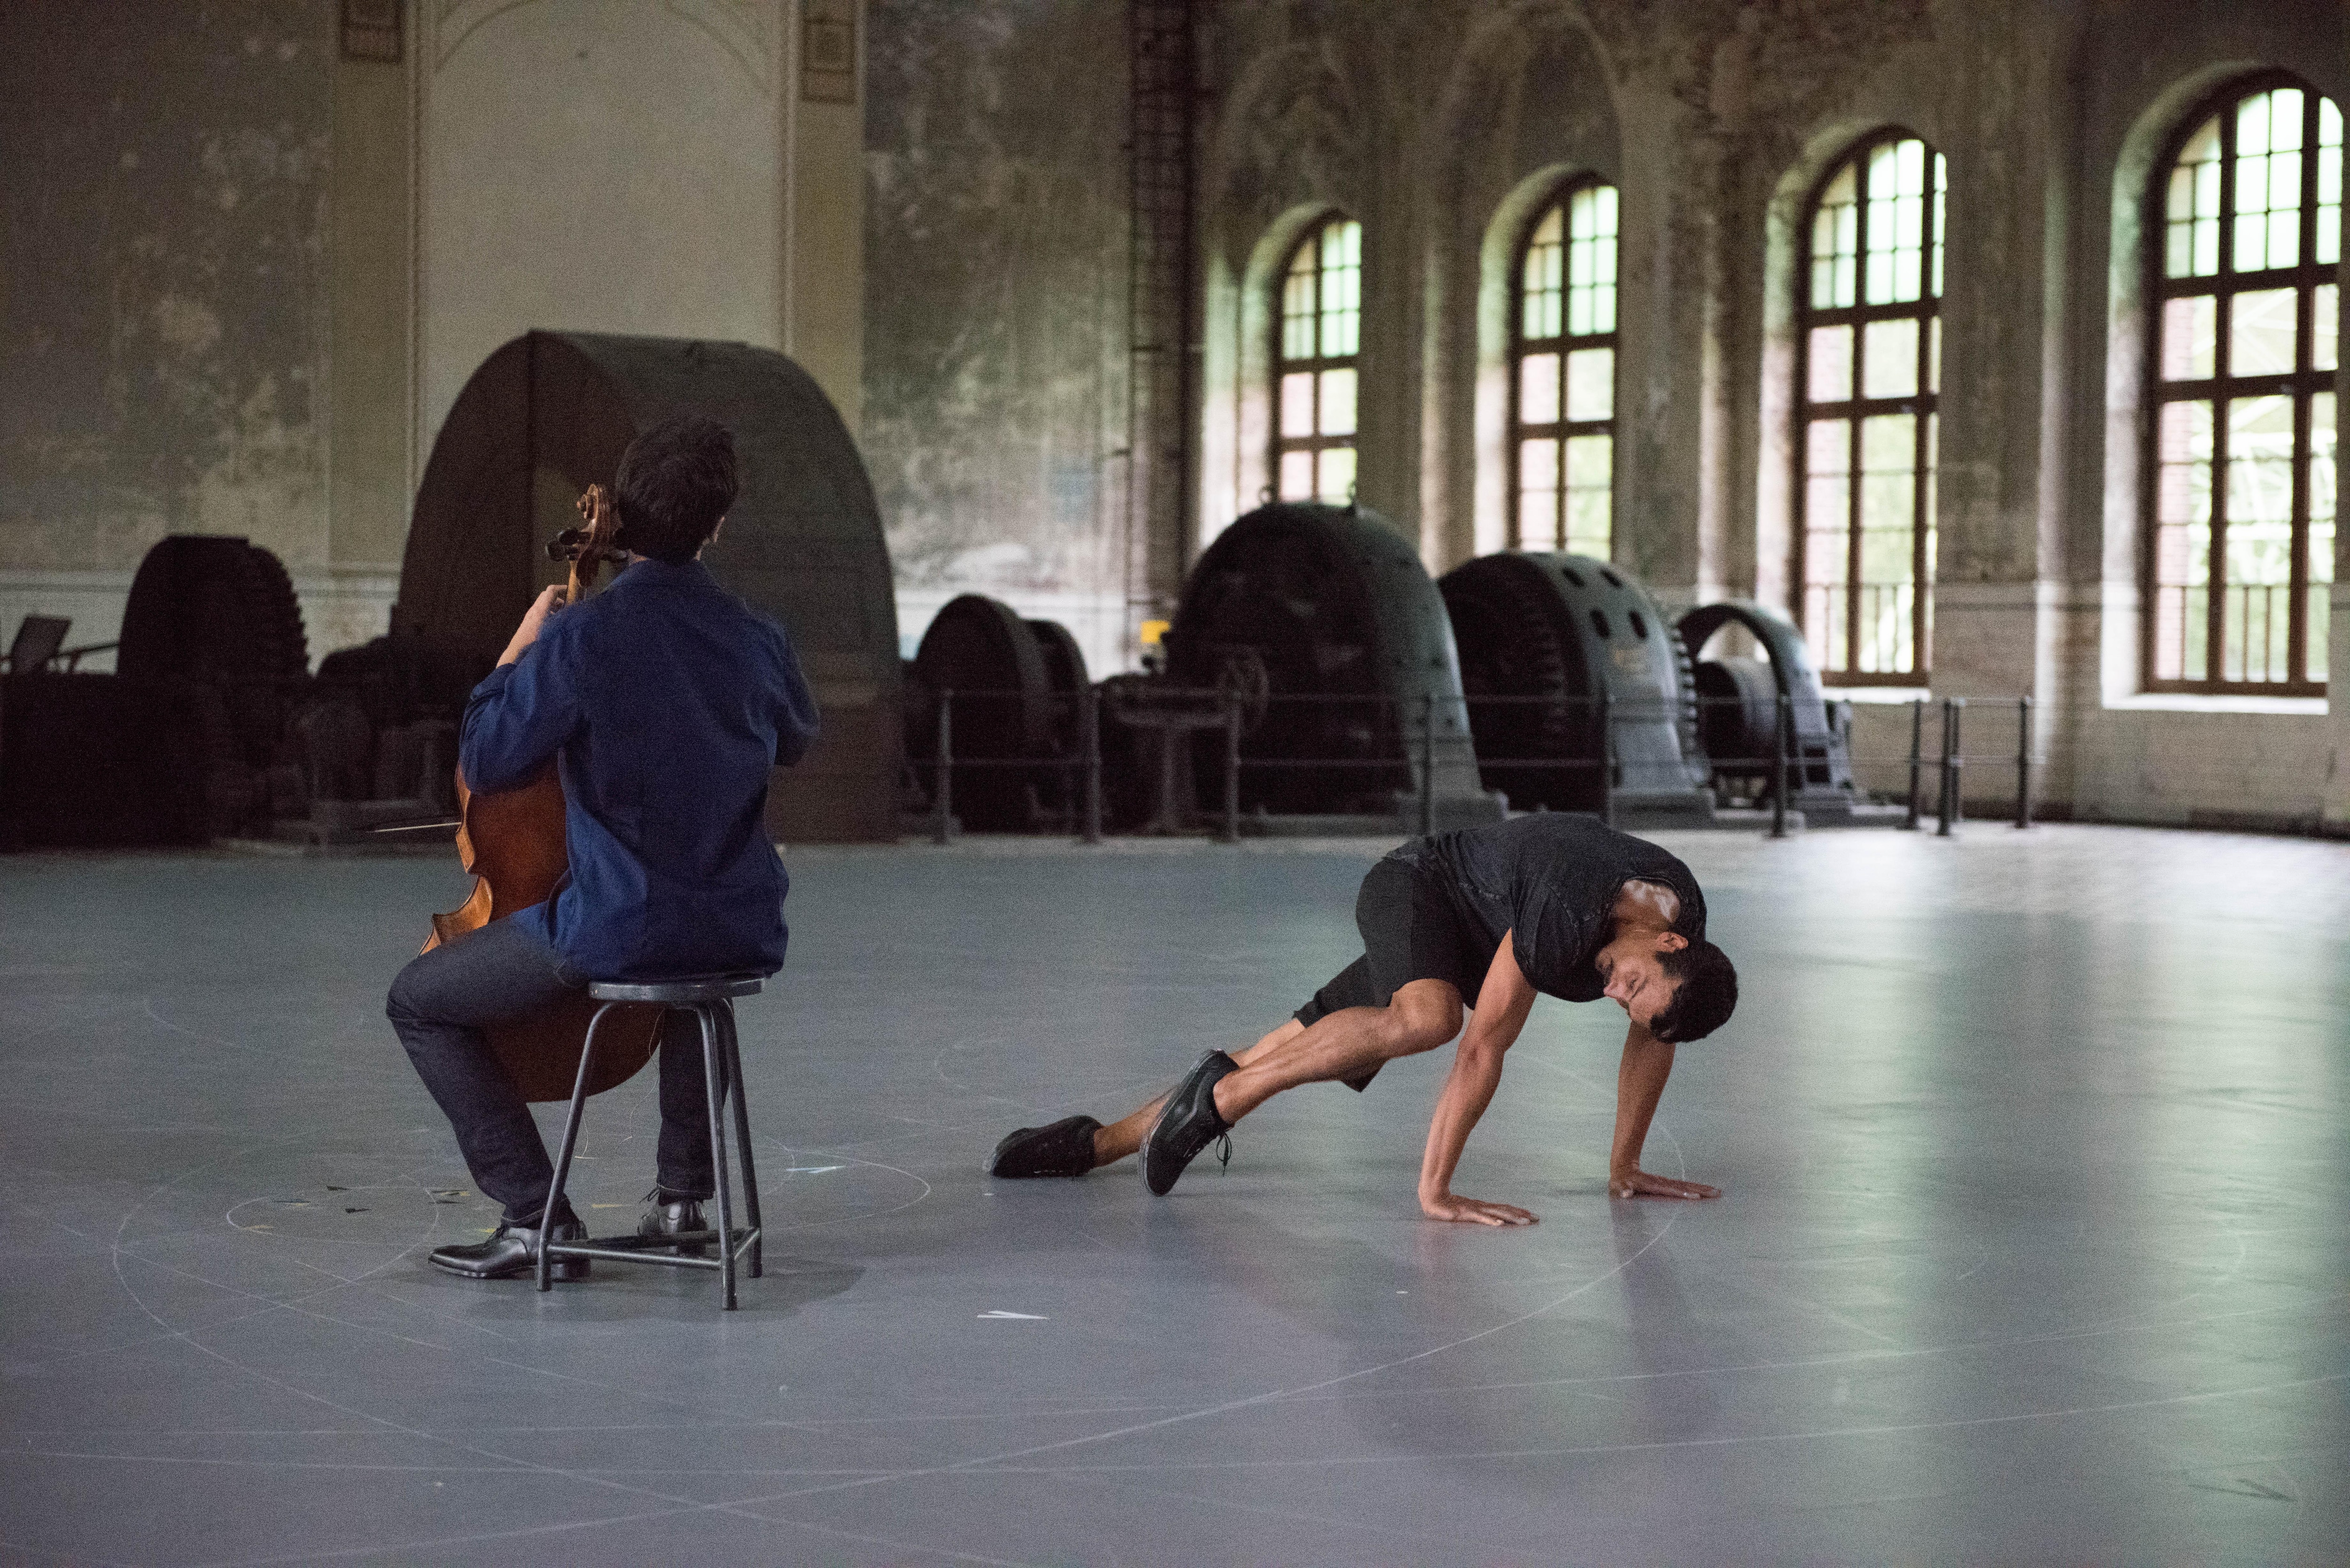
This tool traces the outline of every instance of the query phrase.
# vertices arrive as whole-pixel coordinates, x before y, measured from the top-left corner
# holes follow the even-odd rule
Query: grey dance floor
[[[1812,1562],[2340,1563],[2350,1549],[2349,846],[2249,837],[1973,825],[1963,836],[1667,836],[1703,878],[1746,1000],[1724,1033],[1685,1051],[1652,1140],[1652,1164],[1726,1187],[1714,1204],[1611,1201],[1602,1183],[1620,1013],[1541,1002],[1460,1184],[1539,1210],[1538,1228],[1498,1232],[1421,1221],[1412,1194],[1426,1117],[1450,1052],[1397,1065],[1365,1096],[1318,1085],[1274,1103],[1163,1201],[1125,1167],[1072,1183],[990,1183],[979,1162],[1009,1125],[1129,1106],[1211,1045],[1249,1041],[1350,956],[1352,888],[1378,845],[1159,851],[816,849],[794,853],[793,958],[781,984],[741,1012],[770,1220],[769,1274],[722,1317],[708,1276],[608,1267],[553,1294],[437,1275],[424,1253],[493,1221],[380,1016],[383,986],[461,881],[442,861],[40,856],[0,860],[1,1563],[1478,1563]],[[650,1075],[595,1104],[583,1195],[617,1226],[650,1180]]]

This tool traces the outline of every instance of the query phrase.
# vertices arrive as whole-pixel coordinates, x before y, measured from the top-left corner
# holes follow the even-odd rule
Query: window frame
[[[1271,394],[1269,489],[1273,500],[1287,504],[1352,504],[1360,482],[1362,408],[1361,341],[1365,310],[1359,281],[1367,256],[1357,262],[1358,284],[1355,352],[1341,356],[1321,356],[1322,274],[1320,253],[1324,236],[1335,223],[1352,223],[1360,230],[1360,220],[1335,206],[1312,218],[1286,251],[1273,275],[1270,334]],[[1311,248],[1316,254],[1315,358],[1292,358],[1285,357],[1285,290],[1301,254]],[[1334,369],[1352,369],[1356,374],[1357,402],[1353,431],[1342,435],[1320,434],[1323,374]],[[1309,372],[1313,378],[1312,434],[1288,436],[1283,431],[1283,389],[1286,376]],[[1334,503],[1320,495],[1318,479],[1321,452],[1340,447],[1354,450],[1357,469],[1347,497]],[[1283,457],[1293,452],[1310,452],[1317,478],[1315,492],[1300,498],[1282,494]]]
[[[1947,252],[1947,226],[1933,200],[1936,173],[1948,161],[1930,140],[1904,126],[1881,126],[1850,143],[1826,165],[1807,192],[1802,206],[1794,280],[1792,474],[1793,511],[1788,581],[1797,626],[1809,642],[1807,558],[1810,530],[1809,427],[1814,418],[1843,418],[1849,422],[1844,644],[1847,663],[1856,663],[1861,619],[1860,567],[1863,423],[1873,416],[1908,413],[1917,421],[1913,436],[1911,669],[1887,672],[1837,668],[1816,648],[1814,659],[1825,686],[1917,688],[1931,682],[1934,565],[1929,546],[1939,470],[1939,335],[1945,289],[1931,273],[1937,246]],[[1915,140],[1924,147],[1929,176],[1920,244],[1921,286],[1918,300],[1871,305],[1866,303],[1869,213],[1867,161],[1879,148]],[[1812,304],[1816,221],[1826,192],[1841,174],[1855,166],[1858,171],[1855,248],[1855,305],[1820,307]],[[1916,391],[1904,397],[1864,398],[1866,327],[1876,321],[1914,319],[1919,323]],[[1855,327],[1851,397],[1830,403],[1811,398],[1812,336],[1817,327]]]
[[[1614,559],[1617,421],[1623,360],[1619,340],[1621,318],[1621,187],[1596,171],[1588,171],[1556,181],[1523,225],[1513,246],[1510,290],[1509,380],[1506,423],[1506,485],[1509,549],[1526,550],[1523,504],[1523,446],[1526,440],[1550,438],[1558,442],[1555,550],[1565,552],[1572,548],[1568,524],[1567,442],[1573,436],[1604,434],[1610,439],[1607,558]],[[1582,191],[1613,189],[1617,195],[1616,304],[1607,332],[1575,335],[1567,330],[1563,292],[1571,287],[1571,263],[1563,261],[1561,332],[1555,338],[1529,339],[1525,334],[1526,300],[1525,268],[1536,235],[1554,211],[1561,217],[1561,245],[1570,257],[1573,242],[1571,202]],[[1603,420],[1573,421],[1566,417],[1566,357],[1570,351],[1606,348],[1613,355],[1609,416]],[[1523,419],[1524,360],[1529,352],[1556,352],[1560,358],[1559,420],[1547,424],[1529,426]]]
[[[2319,286],[2340,282],[2340,265],[2316,262],[2319,106],[2330,96],[2289,70],[2271,69],[2235,78],[2207,94],[2183,113],[2164,141],[2142,193],[2143,365],[2137,439],[2140,499],[2137,536],[2139,604],[2139,691],[2151,694],[2324,698],[2328,683],[2307,679],[2312,398],[2336,389],[2338,371],[2313,369],[2314,302]],[[2229,433],[2224,408],[2236,398],[2284,395],[2292,400],[2293,437],[2285,680],[2228,679],[2225,670]],[[2205,402],[2213,409],[2210,535],[2199,583],[2204,595],[2202,679],[2157,677],[2161,419],[2166,406],[2175,402]],[[2245,99],[2282,88],[2305,94],[2298,257],[2295,266],[2240,273],[2234,265],[2239,108]],[[2219,268],[2213,275],[2166,276],[2169,181],[2189,140],[2215,116],[2220,127]],[[2295,369],[2251,377],[2216,373],[2229,348],[2234,300],[2247,291],[2290,286],[2295,290]],[[2162,377],[2165,320],[2169,300],[2207,295],[2215,298],[2213,377],[2167,381]]]

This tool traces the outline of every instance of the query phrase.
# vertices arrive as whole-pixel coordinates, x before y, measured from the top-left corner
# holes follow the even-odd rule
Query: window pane
[[[1870,398],[1908,397],[1918,392],[1918,322],[1914,318],[1872,322],[1866,327],[1864,337],[1863,396]]]
[[[1562,210],[1555,206],[1543,215],[1530,240],[1523,271],[1523,307],[1522,335],[1530,341],[1555,337],[1560,329],[1564,247]]]
[[[2222,678],[2256,681],[2286,680],[2292,568],[2293,399],[2279,396],[2231,400],[2227,407],[2230,451],[2222,637]]]
[[[1611,419],[1616,354],[1612,348],[1600,348],[1574,351],[1566,358],[1566,417],[1572,421],[1592,421]]]
[[[1315,421],[1314,400],[1315,375],[1310,372],[1292,372],[1282,377],[1279,435],[1285,438],[1308,436],[1313,433]]]
[[[1566,546],[1569,550],[1607,558],[1610,549],[1610,506],[1612,492],[1612,437],[1603,434],[1575,436],[1565,442],[1565,477]]]
[[[1617,193],[1612,186],[1586,186],[1569,198],[1566,330],[1572,335],[1608,334],[1616,329],[1617,242]]]
[[[1848,327],[1814,327],[1808,337],[1808,399],[1815,403],[1848,400],[1853,391],[1853,346],[1855,328]]]
[[[1318,454],[1316,496],[1321,500],[1335,504],[1345,503],[1351,498],[1356,478],[1356,451],[1350,447],[1324,448]]]
[[[2236,207],[2234,267],[2242,272],[2298,265],[2298,214],[2301,202],[2303,98],[2299,88],[2282,88],[2245,99],[2237,109]]]
[[[2296,350],[2298,289],[2253,290],[2235,295],[2230,306],[2230,355],[2229,374],[2237,377],[2286,373],[2296,369]]]
[[[1285,360],[1315,357],[1315,281],[1317,275],[1313,265],[1311,248],[1303,249],[1284,281],[1283,301],[1282,356]]]
[[[2201,680],[2206,671],[2205,596],[2209,560],[2214,421],[2210,403],[2197,401],[2164,404],[2158,422],[2156,523],[2154,551],[2154,674],[2159,679]]]
[[[2319,147],[2317,165],[2314,260],[2321,265],[2330,265],[2339,264],[2342,219],[2343,123],[2340,111],[2331,99],[2321,97],[2319,103]]]
[[[1521,363],[1520,419],[1524,424],[1555,424],[1560,417],[1560,389],[1561,356],[1554,353],[1526,355]]]
[[[2173,277],[2210,275],[2218,272],[2220,131],[2220,119],[2216,115],[2196,130],[2185,144],[2171,174],[2167,199],[2166,275]]]
[[[1347,357],[1357,353],[1359,331],[1361,225],[1352,219],[1338,219],[1326,224],[1321,233],[1320,323],[1320,354],[1326,358]]]
[[[1558,441],[1549,437],[1522,441],[1519,451],[1519,514],[1518,542],[1520,548],[1546,549],[1558,547]]]
[[[1857,244],[1858,171],[1856,161],[1841,169],[1824,191],[1813,224],[1811,304],[1815,309],[1849,306],[1856,303],[1854,261]]]
[[[1309,451],[1295,451],[1283,453],[1280,462],[1279,495],[1282,500],[1305,500],[1314,498],[1314,454]]]
[[[1350,435],[1355,432],[1357,418],[1357,371],[1351,368],[1323,371],[1320,376],[1320,400],[1317,432],[1322,435]]]
[[[2337,411],[2334,393],[2323,391],[2311,398],[2307,486],[2309,514],[2307,543],[2307,580],[2310,586],[2305,644],[2307,680],[2323,682],[2328,679],[2330,599],[2328,587],[2334,579],[2336,498],[2335,445]]]
[[[1930,271],[1930,293],[1939,299],[1943,288],[1944,226],[1945,199],[1948,182],[1946,158],[1938,152],[1934,161],[1934,187],[1932,202],[1933,231],[1932,258]]]
[[[2163,306],[2160,372],[2165,380],[2208,379],[2216,374],[2217,298],[2210,295],[2168,300]]]
[[[2311,369],[2320,371],[2332,371],[2337,367],[2340,327],[2338,317],[2338,285],[2328,283],[2320,286],[2314,291],[2311,352]]]
[[[1917,515],[1917,420],[1910,413],[1867,417],[1861,425],[1862,464],[1859,529],[1858,639],[1853,650],[1853,668],[1869,673],[1894,673],[1909,668]]]
[[[1926,392],[1932,394],[1939,391],[1941,343],[1941,331],[1938,315],[1928,322],[1929,344]]]

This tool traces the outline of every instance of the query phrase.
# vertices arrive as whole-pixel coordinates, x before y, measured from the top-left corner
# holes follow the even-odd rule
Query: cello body
[[[458,909],[431,916],[432,932],[420,950],[425,952],[553,896],[567,869],[567,803],[556,767],[552,762],[527,784],[498,793],[476,793],[469,787],[460,764],[455,778],[459,820],[455,838],[462,866],[476,878],[471,894]],[[536,1013],[484,1027],[490,1046],[525,1101],[567,1101],[572,1094],[588,1027],[598,1006],[582,990]],[[616,1005],[599,1034],[598,1056],[586,1088],[591,1095],[616,1086],[641,1070],[658,1044],[663,1008],[640,1003]],[[566,532],[548,551],[573,563],[566,603],[577,603],[592,585],[598,565],[620,555],[609,544],[615,524],[600,486],[593,486],[579,504],[589,527]]]

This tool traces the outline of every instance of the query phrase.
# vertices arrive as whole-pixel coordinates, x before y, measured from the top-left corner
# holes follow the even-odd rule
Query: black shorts
[[[1465,1005],[1474,1006],[1481,981],[1493,959],[1482,938],[1461,916],[1434,867],[1390,857],[1378,862],[1363,879],[1355,913],[1366,951],[1317,991],[1294,1015],[1309,1026],[1329,1013],[1347,1007],[1385,1006],[1397,990],[1415,980],[1439,979],[1456,986]],[[1359,1092],[1377,1075],[1377,1067],[1358,1077],[1341,1080]]]

